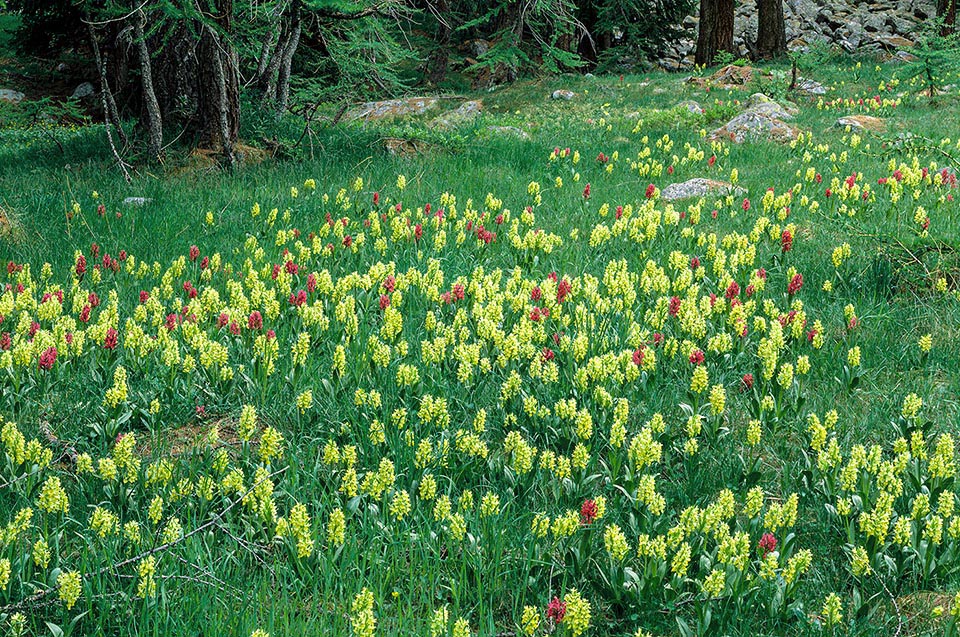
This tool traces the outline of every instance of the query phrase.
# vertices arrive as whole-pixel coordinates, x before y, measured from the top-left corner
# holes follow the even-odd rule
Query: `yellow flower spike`
[[[532,606],[524,606],[520,624],[522,632],[528,637],[532,637],[536,634],[540,624],[540,615],[538,609]]]
[[[45,512],[66,514],[69,509],[69,501],[66,493],[62,486],[59,477],[52,476],[47,478],[42,487],[38,499],[38,507]]]
[[[377,622],[374,610],[374,602],[373,593],[364,587],[356,596],[351,605],[351,612],[350,619],[353,632],[356,637],[373,637],[376,627]]]
[[[346,519],[342,509],[338,508],[331,512],[328,522],[326,532],[327,536],[327,540],[331,545],[338,546],[342,546],[345,541]]]
[[[449,622],[449,611],[445,606],[434,611],[430,625],[430,637],[444,637],[447,633]]]
[[[398,521],[402,520],[411,512],[411,502],[408,491],[397,491],[393,497],[389,508],[391,516]]]
[[[470,629],[468,620],[464,618],[458,618],[454,624],[453,629],[451,633],[452,637],[470,637]]]
[[[630,551],[630,548],[625,536],[618,525],[613,524],[606,527],[603,537],[605,549],[613,561],[617,562],[621,562]]]
[[[832,629],[840,624],[843,619],[842,609],[843,607],[842,601],[836,593],[830,593],[825,599],[823,607],[821,611],[821,615],[827,628]]]
[[[58,594],[59,598],[64,604],[67,610],[72,609],[82,593],[82,580],[79,572],[75,571],[62,571],[59,575],[57,579]]]
[[[577,589],[573,589],[565,595],[563,600],[566,605],[566,613],[564,619],[564,624],[568,627],[571,637],[578,637],[586,632],[590,626],[591,616],[591,603],[579,593]]]
[[[307,389],[298,396],[296,400],[296,406],[300,414],[302,414],[311,409],[313,405],[313,397],[312,390]]]
[[[272,427],[267,427],[261,435],[259,454],[261,458],[264,462],[269,464],[273,458],[277,458],[281,456],[283,452],[283,437],[277,430]]]

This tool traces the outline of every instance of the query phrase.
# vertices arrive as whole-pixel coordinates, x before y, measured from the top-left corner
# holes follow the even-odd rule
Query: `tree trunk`
[[[258,67],[256,75],[258,83],[262,82],[268,66],[274,54],[280,38],[281,20],[284,7],[284,3],[278,3],[275,8],[271,16],[272,21],[267,34],[261,47],[261,51],[258,60]]]
[[[734,55],[739,54],[733,43],[734,33],[734,27],[735,5],[734,0],[717,0],[718,12],[716,35],[716,50],[728,52]]]
[[[216,28],[209,24],[203,25],[198,54],[198,84],[199,106],[198,112],[200,129],[208,147],[221,152],[226,164],[231,167],[235,165],[234,146],[238,140],[240,116],[238,56],[229,37],[232,32],[233,0],[218,0],[217,8]]]
[[[772,59],[784,56],[787,52],[784,13],[782,0],[757,0],[758,21],[757,50],[757,57],[764,59]]]
[[[154,89],[150,54],[144,34],[143,29],[146,17],[141,10],[133,19],[134,25],[134,43],[137,51],[141,72],[141,80],[143,97],[146,114],[145,120],[148,144],[147,149],[150,161],[162,161],[162,121],[160,109]]]
[[[276,108],[277,116],[281,117],[286,110],[289,100],[292,59],[298,47],[301,33],[301,15],[299,2],[295,2],[293,7],[292,24],[290,31],[290,35],[282,52],[281,63],[279,69],[277,85],[277,101]]]
[[[262,51],[258,71],[258,85],[262,93],[261,100],[264,107],[274,108],[281,114],[285,109],[289,94],[289,81],[293,55],[298,47],[301,33],[301,3],[296,0],[291,5],[289,12],[282,15],[278,26],[279,34],[275,43],[267,49],[266,45]]]
[[[717,53],[724,51],[736,54],[733,44],[734,16],[734,0],[700,0],[700,18],[695,59],[696,65],[711,66]]]
[[[88,31],[91,41],[91,45],[100,81],[102,104],[104,112],[105,125],[109,137],[112,124],[125,147],[129,144],[126,133],[123,129],[113,93],[110,87],[107,75],[108,61],[101,55],[99,41],[95,29],[87,16]]]

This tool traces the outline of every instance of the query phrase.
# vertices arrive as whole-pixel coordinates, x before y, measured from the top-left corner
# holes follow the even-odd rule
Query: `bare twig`
[[[345,102],[338,110],[331,122],[331,126],[336,126],[342,118],[348,109],[349,103]]]
[[[3,484],[0,484],[0,490],[5,489],[23,480],[33,474],[29,473],[25,473]]]
[[[139,6],[123,16],[102,21],[97,22],[88,20],[82,17],[81,21],[90,27],[97,26],[104,26],[112,23],[125,21],[143,9],[151,0],[144,0]]]
[[[893,636],[894,637],[900,637],[904,624],[903,616],[899,605],[895,597],[886,585],[882,578],[878,575],[877,579],[886,593],[889,597],[893,605],[895,613],[896,613],[898,622],[897,628]]]
[[[236,536],[223,525],[218,523],[217,527],[224,533],[249,553],[276,578],[276,572],[263,558],[255,549],[261,549],[266,548],[254,543],[248,542],[248,541]]]

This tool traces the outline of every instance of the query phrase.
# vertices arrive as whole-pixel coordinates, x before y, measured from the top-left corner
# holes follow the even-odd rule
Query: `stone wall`
[[[919,23],[932,19],[935,14],[935,0],[784,0],[787,42],[790,49],[802,51],[817,41],[826,41],[840,46],[850,52],[893,51],[908,44]],[[695,15],[685,19],[684,24],[690,36],[682,40],[658,62],[669,70],[692,67],[698,19]],[[757,27],[756,6],[754,0],[738,0],[735,21],[735,44],[739,47],[742,56],[747,56],[748,50],[744,40],[755,41]]]

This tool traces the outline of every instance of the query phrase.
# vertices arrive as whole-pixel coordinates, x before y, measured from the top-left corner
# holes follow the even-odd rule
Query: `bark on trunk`
[[[700,18],[695,59],[696,64],[708,66],[712,65],[716,54],[721,51],[725,51],[736,54],[733,44],[734,14],[734,0],[700,0]]]
[[[263,49],[258,72],[258,85],[262,92],[262,105],[273,108],[281,115],[285,109],[289,96],[289,82],[293,56],[298,47],[301,34],[301,6],[299,1],[294,1],[287,14],[281,17],[276,45]]]
[[[101,54],[99,40],[92,24],[88,21],[88,31],[100,82],[102,107],[104,111],[104,118],[108,136],[110,136],[110,126],[114,127],[125,148],[129,143],[125,132],[122,127],[114,96],[109,84],[107,73],[108,64],[106,58]]]
[[[938,0],[937,5],[937,17],[942,20],[941,31],[941,36],[947,36],[956,32],[957,4],[959,0]]]
[[[147,152],[151,161],[162,161],[162,121],[160,109],[154,89],[150,53],[144,36],[143,27],[147,17],[139,10],[134,19],[134,37],[141,73],[141,80],[143,97],[146,114],[145,121],[147,137]]]
[[[787,52],[784,13],[782,0],[757,0],[758,19],[757,56],[763,59],[772,59],[784,56]]]
[[[198,60],[198,83],[199,105],[198,111],[201,131],[208,147],[221,152],[225,163],[231,167],[237,163],[233,148],[238,139],[240,110],[238,56],[229,37],[232,31],[233,0],[220,0],[217,4],[216,28],[208,24],[204,26],[199,45]]]
[[[263,42],[258,60],[258,67],[256,75],[258,84],[262,81],[268,66],[275,52],[279,41],[281,25],[281,18],[284,7],[283,3],[278,3],[275,8],[272,14],[272,22],[270,26],[266,37]]]
[[[716,51],[725,51],[730,53],[736,55],[737,51],[734,46],[733,42],[734,34],[734,25],[735,5],[734,0],[717,0],[718,10],[718,14],[716,36]]]
[[[282,52],[277,84],[277,97],[276,112],[278,117],[282,116],[286,110],[289,100],[292,59],[298,47],[301,33],[301,15],[298,1],[293,8],[292,23],[290,35]]]

